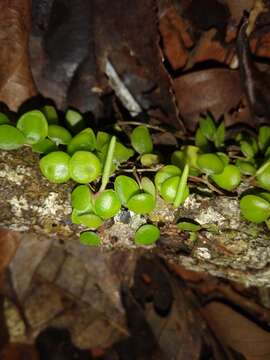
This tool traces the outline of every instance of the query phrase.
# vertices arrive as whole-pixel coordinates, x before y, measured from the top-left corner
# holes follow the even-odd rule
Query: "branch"
[[[157,253],[170,263],[179,264],[190,270],[203,272],[236,281],[248,286],[270,286],[269,267],[270,255],[269,232],[264,225],[258,225],[244,221],[240,216],[238,199],[226,196],[216,196],[208,197],[197,194],[195,189],[182,206],[176,210],[158,198],[156,208],[147,218],[143,216],[134,214],[124,209],[113,219],[108,220],[98,231],[102,241],[102,248],[108,250],[126,249],[133,250],[138,248],[133,241],[135,230],[141,225],[149,220],[160,225],[161,237],[155,246],[146,249]],[[0,218],[0,227],[11,229],[20,232],[34,233],[62,239],[78,241],[78,236],[82,228],[71,223],[70,216],[71,211],[70,200],[70,193],[74,185],[72,182],[65,184],[58,185],[48,182],[41,174],[38,167],[38,155],[33,154],[31,149],[25,147],[17,151],[0,152],[0,186],[1,190],[0,205],[1,209]],[[199,222],[203,229],[196,233],[181,232],[176,225],[179,218],[189,218]]]

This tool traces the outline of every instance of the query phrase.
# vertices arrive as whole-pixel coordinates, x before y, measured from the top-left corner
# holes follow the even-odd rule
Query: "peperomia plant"
[[[270,227],[270,154],[270,126],[260,126],[257,139],[245,133],[239,133],[236,138],[233,152],[227,151],[226,136],[224,122],[218,124],[209,116],[201,119],[192,144],[182,144],[180,148],[174,150],[170,157],[171,163],[160,164],[161,157],[155,152],[151,135],[147,125],[136,126],[130,133],[130,144],[123,143],[115,136],[103,131],[94,132],[86,123],[82,115],[74,110],[68,110],[65,117],[66,124],[62,124],[54,107],[47,105],[40,110],[32,110],[20,116],[15,127],[5,114],[0,113],[0,149],[5,151],[18,149],[23,146],[31,146],[32,150],[41,156],[39,164],[41,172],[49,181],[59,184],[72,180],[77,183],[71,194],[72,213],[71,218],[72,222],[81,226],[83,230],[80,237],[82,244],[94,246],[99,245],[101,241],[98,235],[93,231],[102,226],[105,221],[117,215],[123,207],[134,213],[146,216],[156,209],[157,198],[161,198],[173,208],[178,209],[188,197],[192,190],[191,181],[201,182],[212,191],[238,196],[237,190],[242,181],[248,184],[252,181],[254,185],[251,193],[241,195],[240,200],[241,215],[247,220],[257,223],[265,222]],[[156,224],[147,223],[135,231],[135,243],[139,245],[152,245],[159,239],[160,233]],[[177,224],[179,231],[197,232],[202,228],[199,223],[183,221]],[[130,167],[130,158],[132,163],[144,168]],[[132,172],[131,176],[126,176],[126,171]],[[147,171],[152,176],[144,176]]]

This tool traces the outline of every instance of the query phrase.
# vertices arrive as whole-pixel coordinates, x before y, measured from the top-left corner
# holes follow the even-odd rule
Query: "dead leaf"
[[[241,19],[243,15],[244,11],[245,11],[249,12],[254,4],[254,0],[227,0],[226,2],[229,8],[232,18],[238,23]]]
[[[34,346],[32,345],[21,344],[17,344],[13,343],[14,344],[9,344],[0,354],[2,360],[25,360],[23,359],[32,360],[38,360],[39,358],[38,354]]]
[[[30,0],[4,0],[0,2],[0,39],[1,45],[0,68],[0,100],[8,105],[10,109],[17,110],[18,108],[23,102],[36,94],[36,92],[29,66],[28,49],[28,39],[31,23],[31,19]]]
[[[232,309],[228,306],[217,302],[212,302],[204,307],[203,313],[208,322],[209,326],[219,339],[223,343],[227,346],[232,348],[245,356],[247,360],[265,360],[270,358],[270,333],[260,328],[260,327]]]
[[[226,69],[214,69],[195,71],[179,77],[174,80],[174,89],[177,102],[182,116],[188,129],[194,130],[201,114],[205,114],[209,110],[216,119],[228,112],[232,109],[237,107],[240,102],[243,93],[238,72]],[[249,121],[248,117],[245,121]],[[232,125],[228,123],[227,125]]]
[[[21,239],[19,234],[13,231],[2,229],[0,229],[0,274],[5,270],[10,263],[15,254],[20,243]]]
[[[171,7],[162,12],[159,22],[159,27],[161,34],[164,53],[170,64],[174,70],[184,67],[188,59],[188,53],[187,48],[193,47],[193,41],[189,32],[189,26],[188,22],[178,15],[176,11],[173,7]]]
[[[203,33],[189,57],[189,60],[186,67],[188,69],[192,68],[195,64],[204,62],[209,60],[214,61],[221,63],[229,63],[233,55],[232,51],[229,47],[225,48],[221,42],[217,38],[217,31],[213,28]]]

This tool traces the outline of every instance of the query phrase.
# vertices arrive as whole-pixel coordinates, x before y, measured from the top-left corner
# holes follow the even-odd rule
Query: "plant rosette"
[[[147,214],[151,212],[155,207],[156,202],[155,195],[155,187],[152,181],[146,177],[142,178],[140,185],[132,178],[124,175],[120,175],[115,179],[114,188],[117,193],[122,204],[130,210],[136,213],[141,214]]]

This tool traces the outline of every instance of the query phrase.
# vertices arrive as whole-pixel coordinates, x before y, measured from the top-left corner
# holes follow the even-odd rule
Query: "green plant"
[[[239,169],[237,166],[229,164],[224,167],[223,172],[219,174],[215,174],[211,176],[211,179],[221,188],[228,191],[231,191],[238,187],[240,183],[241,179],[241,174]]]
[[[70,177],[75,181],[82,184],[86,184],[91,182],[97,179],[101,174],[101,165],[100,161],[95,154],[87,151],[76,151],[72,156],[69,163]]]
[[[70,160],[70,156],[64,152],[62,151],[56,151],[50,153],[46,155],[42,158],[41,159],[39,163],[42,174],[50,181],[56,183],[63,183],[69,180],[70,178],[70,166],[69,168]]]
[[[136,231],[135,236],[135,243],[138,245],[151,245],[155,243],[159,238],[160,237],[160,233],[159,229],[155,226],[150,224],[145,224],[147,225],[143,225]]]
[[[35,110],[25,113],[19,118],[15,127],[6,114],[0,113],[0,150],[16,150],[24,145],[31,146],[33,151],[41,154],[40,165],[41,172],[49,181],[60,184],[71,179],[77,183],[71,194],[72,213],[71,218],[73,223],[89,229],[98,229],[106,220],[115,216],[120,210],[122,206],[138,214],[146,216],[154,210],[159,196],[166,202],[177,208],[181,206],[191,191],[190,181],[208,186],[208,190],[222,193],[222,190],[235,191],[242,182],[256,182],[255,194],[244,195],[240,201],[241,214],[246,219],[257,223],[264,222],[270,227],[270,193],[260,189],[270,190],[270,126],[259,127],[258,137],[253,137],[245,133],[238,133],[233,152],[227,151],[224,121],[218,124],[209,116],[201,119],[193,144],[183,144],[171,154],[171,164],[160,164],[161,159],[154,151],[151,135],[147,126],[143,125],[136,126],[130,134],[130,144],[140,156],[130,161],[134,154],[134,150],[109,133],[101,131],[95,133],[86,123],[82,115],[74,110],[68,110],[65,116],[68,130],[60,124],[56,110],[53,106],[47,105],[41,111]],[[154,225],[148,224],[137,230],[135,237],[136,244],[153,244],[159,236],[159,231]],[[99,244],[100,240],[94,232],[86,231],[81,236],[82,243],[92,245]],[[176,224],[180,230],[192,232],[200,230],[200,225],[185,221]],[[125,171],[133,172],[132,176],[126,176]],[[137,169],[135,165],[141,166],[148,168]],[[150,176],[143,176],[147,170]],[[116,177],[115,172],[121,172]]]
[[[19,130],[11,125],[5,124],[1,125],[0,126],[0,149],[5,150],[14,150],[20,148],[26,141],[24,134]]]
[[[48,134],[48,124],[46,119],[44,115],[41,111],[37,110],[32,110],[22,115],[19,119],[17,123],[17,128],[25,135],[27,143],[32,144],[34,144],[44,139],[45,139]]]
[[[71,141],[72,137],[69,131],[63,127],[55,124],[53,124],[48,126],[48,138],[56,144],[57,146],[61,144],[63,145],[67,145]]]
[[[262,197],[254,195],[246,195],[241,198],[240,202],[240,206],[241,212],[245,219],[246,219],[253,222],[258,223],[262,222],[266,220],[270,217],[270,203]]]
[[[101,244],[101,240],[99,236],[95,233],[90,231],[85,231],[87,232],[82,232],[80,235],[80,243],[87,246],[97,246]]]

